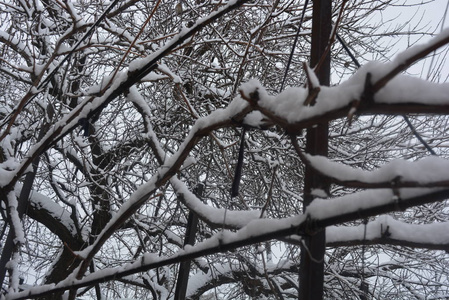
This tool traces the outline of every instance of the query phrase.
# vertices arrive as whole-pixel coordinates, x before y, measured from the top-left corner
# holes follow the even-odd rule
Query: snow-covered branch
[[[398,65],[400,70],[440,47],[449,43],[449,29],[427,44],[416,46],[399,55],[397,59],[385,64],[373,62],[367,64],[358,70],[351,78],[337,86],[330,87],[320,86],[318,95],[310,95],[311,91],[306,88],[295,87],[287,89],[283,92],[275,96],[270,96],[262,85],[256,80],[252,80],[242,85],[240,91],[242,98],[246,99],[253,107],[267,117],[274,123],[280,125],[290,133],[299,133],[304,129],[320,123],[333,120],[347,116],[351,118],[354,113],[361,114],[396,114],[400,115],[411,113],[438,114],[449,114],[449,83],[438,84],[406,75],[398,75]],[[315,99],[314,104],[310,105],[307,100],[311,96]]]
[[[355,226],[331,226],[326,229],[326,244],[331,247],[360,245],[387,244],[397,245],[409,247],[442,250],[449,251],[449,234],[448,230],[449,226],[448,222],[425,224],[411,224],[396,220],[388,215],[379,217],[375,220],[369,222],[365,225],[363,224]]]
[[[90,274],[81,279],[70,277],[55,285],[46,285],[30,289],[24,292],[8,295],[6,299],[23,299],[51,294],[52,293],[90,285],[168,265],[208,255],[231,250],[244,246],[292,235],[312,234],[317,229],[376,215],[394,211],[418,205],[435,202],[449,197],[449,190],[435,189],[400,189],[401,198],[397,199],[392,190],[381,190],[362,192],[349,195],[330,200],[315,200],[309,205],[305,214],[283,219],[261,219],[253,220],[236,232],[224,231],[216,234],[210,238],[194,246],[189,246],[170,257],[162,257],[151,254],[145,254],[133,263],[116,268],[107,269]],[[106,228],[107,233],[111,225]],[[398,233],[399,238],[404,236]]]
[[[84,274],[95,254],[112,234],[129,218],[162,186],[176,174],[193,148],[201,138],[211,132],[212,130],[226,126],[234,126],[235,122],[240,122],[246,115],[250,111],[250,107],[243,101],[237,98],[225,109],[221,110],[217,110],[210,115],[204,118],[198,119],[185,140],[175,155],[165,160],[164,165],[159,168],[149,181],[138,188],[124,204],[99,235],[94,244],[84,250],[80,255],[85,258],[77,276],[79,279]]]
[[[373,171],[362,170],[351,167],[344,164],[335,162],[323,156],[313,156],[306,153],[299,153],[305,163],[309,165],[322,175],[329,178],[335,183],[346,187],[365,188],[388,188],[411,187],[447,187],[449,184],[449,160],[442,158],[433,156],[424,158],[418,161],[394,160]]]
[[[126,74],[122,73],[114,78],[114,79],[106,88],[101,91],[101,97],[91,97],[86,99],[68,114],[58,121],[42,140],[39,144],[35,145],[29,152],[26,159],[22,161],[20,166],[15,172],[7,186],[12,187],[15,183],[26,170],[33,160],[52,145],[79,126],[81,119],[89,119],[101,113],[105,106],[118,96],[128,91],[133,85],[137,83],[157,67],[157,63],[174,49],[179,46],[185,41],[210,23],[243,4],[247,0],[234,0],[212,13],[208,16],[199,20],[191,28],[183,28],[180,33],[176,35],[162,47],[147,57],[140,59],[136,59],[129,67]],[[29,97],[33,96],[29,92]]]
[[[0,33],[1,54],[0,65],[0,188],[1,204],[0,240],[6,240],[0,263],[9,268],[11,281],[1,279],[7,299],[60,298],[68,290],[71,298],[142,298],[169,299],[176,293],[184,294],[189,279],[188,296],[206,298],[214,288],[218,298],[229,298],[256,290],[267,297],[292,298],[298,291],[299,252],[307,238],[326,229],[328,246],[325,273],[326,298],[361,298],[363,283],[369,283],[369,292],[375,299],[391,299],[398,295],[432,297],[449,292],[446,267],[449,256],[427,257],[430,249],[449,250],[447,228],[449,189],[448,141],[449,83],[435,83],[398,74],[425,56],[432,55],[431,72],[442,82],[446,75],[442,46],[449,47],[449,30],[421,46],[412,47],[388,63],[371,62],[356,71],[349,58],[371,59],[373,53],[386,54],[388,49],[374,43],[382,34],[375,25],[361,20],[395,1],[338,1],[332,16],[339,16],[332,34],[347,45],[328,43],[336,86],[321,86],[317,75],[305,62],[309,61],[312,7],[304,1],[163,1],[21,1],[0,3],[0,19],[6,26]],[[311,138],[302,134],[304,130],[329,122],[329,157],[314,156],[303,150]],[[399,270],[375,264],[376,259],[397,257],[397,245],[410,246],[410,264]],[[331,188],[303,190],[309,179],[331,182]],[[238,197],[232,191],[233,176],[241,179]],[[387,287],[397,289],[398,293],[382,292],[383,280],[391,280]],[[428,158],[424,140],[437,156]],[[278,93],[279,82],[294,86]],[[410,113],[410,123],[408,129],[401,115]],[[364,246],[362,251],[338,247],[343,246]],[[409,37],[421,35],[420,31],[408,30]],[[369,217],[368,225],[353,225]],[[378,216],[393,212],[396,219]],[[293,76],[282,78],[291,66]],[[318,176],[309,177],[311,167]],[[299,47],[290,45],[295,37]],[[423,264],[430,268],[420,274]],[[413,262],[422,257],[421,266]]]

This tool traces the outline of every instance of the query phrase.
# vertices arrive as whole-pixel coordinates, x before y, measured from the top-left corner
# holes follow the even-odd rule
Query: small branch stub
[[[318,96],[320,91],[319,82],[319,81],[314,72],[307,64],[308,63],[303,63],[303,67],[306,75],[307,81],[307,85],[309,92],[307,97],[304,102],[304,106],[314,106],[316,103],[316,99]]]
[[[350,127],[352,125],[352,121],[354,116],[357,112],[358,106],[359,108],[360,100],[353,100],[351,103],[351,107],[349,111],[348,112],[347,118],[348,120],[348,126]]]
[[[241,98],[247,101],[253,106],[257,105],[257,101],[258,102],[260,98],[259,97],[258,88],[256,88],[254,92],[249,93],[249,97],[245,95],[243,91],[241,90],[239,90],[239,92],[241,96]]]
[[[361,97],[364,102],[365,100],[365,103],[370,104],[374,103],[374,95],[372,81],[371,83],[372,74],[368,72],[366,75],[364,90]]]

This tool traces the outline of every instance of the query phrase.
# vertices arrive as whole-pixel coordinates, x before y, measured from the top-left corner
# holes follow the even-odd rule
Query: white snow
[[[428,184],[434,182],[440,182],[449,180],[449,160],[440,157],[432,156],[421,159],[417,161],[409,161],[400,159],[396,159],[388,163],[373,171],[368,171],[354,168],[340,163],[334,162],[327,158],[322,156],[313,156],[305,153],[304,155],[314,169],[327,176],[343,181],[359,181],[367,183],[375,183],[392,181],[396,179],[400,179],[400,181],[409,181],[416,182],[420,184]]]
[[[427,195],[442,189],[430,188],[407,188],[399,189],[400,200],[392,189],[367,190],[331,199],[316,199],[307,207],[306,214],[283,219],[260,219],[260,211],[233,211],[212,207],[204,203],[189,190],[184,182],[174,176],[169,180],[177,194],[183,196],[186,205],[203,218],[215,224],[220,224],[237,229],[237,232],[223,231],[193,246],[180,250],[170,258],[148,253],[143,255],[141,259],[117,268],[104,269],[86,276],[80,280],[75,280],[76,270],[72,275],[58,283],[55,287],[67,287],[75,283],[86,283],[96,279],[160,262],[169,261],[186,254],[198,254],[207,249],[241,241],[246,241],[251,238],[297,227],[309,217],[316,220],[340,216],[347,213],[353,213],[361,210],[399,201],[407,202],[409,198]],[[369,63],[348,80],[337,87],[322,87],[314,106],[303,106],[308,93],[307,89],[299,87],[287,89],[277,96],[271,96],[257,80],[251,80],[240,87],[246,97],[257,89],[259,98],[257,105],[290,122],[299,122],[346,106],[354,100],[360,100],[364,87],[367,72],[373,73],[373,82],[385,75],[396,66],[423,49],[425,46],[413,47],[397,57],[391,64]],[[164,159],[164,163],[145,184],[141,185],[129,198],[112,218],[94,244],[78,254],[86,257],[97,246],[108,237],[107,230],[121,222],[123,217],[129,212],[133,212],[153,195],[159,186],[159,180],[171,172],[176,173],[183,162],[181,158],[198,137],[198,133],[205,129],[214,128],[226,123],[236,114],[246,109],[250,105],[238,96],[224,109],[218,109],[208,116],[198,119],[192,127],[189,134],[176,153],[170,156],[163,151],[150,125],[147,129],[147,137],[153,141],[158,155]],[[434,156],[414,162],[395,160],[372,172],[356,169],[333,162],[324,157],[305,155],[314,167],[327,175],[343,180],[360,180],[371,183],[392,180],[400,176],[402,180],[416,181],[423,184],[449,179],[449,161]],[[449,84],[434,84],[407,76],[399,75],[374,96],[377,103],[407,103],[449,105]],[[41,151],[41,146],[52,141],[52,134],[59,130],[64,132],[92,110],[103,104],[106,99],[127,77],[127,72],[122,72],[117,75],[111,86],[103,96],[92,100],[87,99],[74,110],[54,125],[41,142],[33,146],[23,161],[19,164],[11,157],[0,165],[0,185],[4,186],[10,183],[23,168],[29,159]],[[374,238],[383,232],[379,229],[388,226],[392,238],[429,243],[449,243],[448,223],[420,225],[405,224],[388,217],[381,217],[367,225],[367,238]],[[31,198],[32,203],[43,207],[49,211],[71,230],[75,227],[67,212],[49,199],[36,193],[32,193]],[[359,237],[364,230],[361,226],[352,228],[330,227],[327,232],[329,242]],[[181,38],[191,29],[183,28],[179,34],[156,52],[146,58],[134,61],[129,68],[129,73],[146,65]],[[9,193],[8,198],[11,209],[12,222],[17,229],[17,242],[24,242],[22,226],[16,210],[17,204],[15,193]],[[145,112],[150,116],[150,109],[135,87],[131,88],[128,99],[142,106]],[[52,289],[56,285],[44,285],[19,293],[6,295],[8,299]],[[245,122],[259,126],[264,115],[255,112],[247,116]],[[15,44],[26,53],[26,47],[15,38],[1,31],[0,37]],[[162,69],[173,76],[175,83],[182,83],[181,79],[162,64]],[[449,30],[445,31],[430,44],[449,36]],[[236,2],[230,1],[208,18]],[[194,162],[194,158],[189,158],[183,165]],[[193,28],[205,20],[200,18]],[[315,191],[315,193],[324,196],[323,191]],[[313,82],[317,83],[316,78],[312,78]],[[9,265],[14,266],[15,260]]]
[[[38,209],[43,209],[47,211],[51,216],[59,221],[63,225],[75,236],[77,234],[76,230],[76,226],[71,218],[70,213],[55,202],[50,198],[37,192],[33,190],[30,194],[29,200],[31,205]],[[19,197],[23,185],[19,182],[16,186],[15,191],[16,197]]]
[[[15,162],[13,158],[8,158],[5,162],[1,163],[0,164],[0,186],[4,187],[5,186],[10,183],[16,174],[17,173],[13,171],[17,166],[17,162]]]
[[[407,199],[415,197],[421,196],[442,190],[441,188],[403,188],[398,190],[400,197],[398,200],[392,189],[383,189],[367,190],[330,199],[316,199],[307,207],[306,212],[312,219],[324,219],[333,216],[341,215],[388,204],[400,201],[406,203]]]
[[[308,79],[309,79],[312,85],[312,87],[318,87],[320,84],[319,80],[315,73],[314,69],[313,69],[308,65],[310,64],[306,64],[307,71],[308,75]]]
[[[244,124],[257,128],[264,124],[263,119],[266,119],[266,115],[265,117],[261,112],[257,111],[253,111],[251,112],[245,116],[244,120]]]
[[[337,86],[330,87],[320,86],[321,90],[316,100],[316,104],[312,106],[304,106],[303,104],[308,94],[308,89],[299,87],[292,87],[275,96],[270,96],[259,82],[253,79],[243,85],[239,88],[247,97],[257,89],[260,99],[256,106],[267,110],[291,123],[297,123],[347,106],[355,100],[360,101],[363,93],[367,74],[372,73],[371,83],[374,84],[399,65],[418,52],[442,39],[447,39],[449,35],[449,28],[427,44],[414,46],[399,54],[396,59],[388,63],[370,62],[359,69],[351,78]],[[378,103],[399,104],[404,103],[430,105],[444,105],[449,103],[449,83],[439,84],[405,75],[398,75],[374,95],[374,101]],[[312,74],[311,79],[314,84],[318,84],[317,80]]]
[[[9,43],[16,46],[20,53],[20,54],[24,55],[26,59],[31,59],[31,57],[33,57],[32,53],[30,53],[29,48],[17,38],[11,35],[4,31],[0,30],[0,40],[3,39],[5,40],[7,44]]]
[[[124,270],[128,271],[150,265],[155,262],[161,263],[166,262],[168,263],[177,257],[187,254],[201,256],[202,251],[210,248],[247,240],[254,237],[277,232],[282,229],[287,229],[294,228],[306,220],[306,215],[300,215],[283,219],[254,219],[241,229],[236,232],[224,231],[217,233],[210,238],[193,246],[178,251],[175,255],[168,257],[164,257],[153,254],[145,254],[142,259],[136,261],[118,268],[110,268],[98,271],[85,277],[80,280],[74,280],[72,276],[58,283],[55,287],[68,287],[75,283],[83,283],[87,284],[93,280],[110,275],[117,275]],[[346,196],[331,200],[315,200],[307,209],[307,214],[314,219],[320,219],[328,217],[335,217],[347,212],[355,212],[366,207],[371,207],[393,201],[391,190],[376,190],[372,191],[362,192]],[[401,189],[402,201],[406,201],[410,197],[429,194],[438,190],[436,189]],[[8,295],[6,299],[14,299],[18,297],[52,289],[55,285],[45,285],[38,287],[34,287],[24,292],[17,293]],[[394,233],[396,237],[406,237],[410,231],[404,230],[405,226],[399,225]],[[429,241],[427,233],[431,232],[431,229],[425,230],[417,233],[423,234],[422,241]],[[334,228],[327,234],[331,240],[333,235],[338,238],[339,234]],[[446,227],[446,222],[442,225],[431,225],[440,232]],[[392,224],[396,226],[396,223],[387,220],[388,224]],[[447,234],[444,234],[444,241],[448,238]],[[355,231],[360,235],[360,228]],[[376,229],[370,230],[370,234]]]
[[[372,63],[367,64],[349,79],[338,86],[331,87],[321,86],[321,90],[316,100],[316,104],[312,106],[304,106],[303,104],[308,94],[308,90],[305,88],[295,87],[289,88],[278,95],[270,97],[260,83],[256,80],[252,80],[247,83],[242,85],[240,89],[246,96],[258,89],[260,101],[256,104],[291,123],[295,123],[325,114],[325,113],[345,107],[355,100],[360,100],[363,92],[366,75],[369,72],[373,74],[373,83],[375,82],[374,78],[378,78],[392,67],[388,64]],[[449,103],[449,84],[441,84],[431,83],[424,80],[405,75],[398,75],[374,96],[375,102],[394,104],[409,103],[429,105],[441,105]]]
[[[25,236],[21,219],[19,216],[17,209],[18,203],[17,198],[14,192],[9,192],[7,196],[8,201],[8,205],[9,215],[10,216],[13,227],[14,233],[15,234],[14,243],[21,244],[25,243]]]
[[[260,210],[248,211],[233,211],[220,208],[214,208],[204,203],[193,194],[184,183],[175,176],[173,176],[170,181],[176,193],[182,195],[188,208],[192,210],[202,218],[216,225],[225,224],[226,227],[240,228],[246,225],[251,221],[260,217]],[[226,219],[223,217],[226,216]]]
[[[414,103],[432,105],[430,104],[439,105],[447,105],[449,98],[449,83],[433,83],[414,77],[406,75],[401,75],[394,78],[382,89],[375,95],[376,102],[381,103]]]
[[[366,225],[366,237],[365,234],[365,225],[360,225],[352,227],[348,226],[331,226],[326,229],[326,240],[328,243],[361,240],[365,239],[369,241],[377,238],[381,238],[386,232],[388,229],[388,238],[406,242],[440,245],[449,245],[449,222],[425,224],[411,224],[399,221],[390,216],[385,215],[377,218]]]

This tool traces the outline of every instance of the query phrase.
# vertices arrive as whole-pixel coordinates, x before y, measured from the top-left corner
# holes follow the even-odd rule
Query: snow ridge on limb
[[[33,217],[33,213],[39,212],[37,213],[45,214],[50,217],[45,221],[52,222],[52,220],[57,220],[60,222],[55,222],[50,226],[47,227],[51,230],[64,241],[67,239],[63,238],[65,236],[75,237],[77,233],[76,225],[70,215],[70,212],[65,209],[55,202],[46,196],[33,190],[31,191],[29,200],[30,202],[30,206],[32,206],[27,209],[31,210],[31,217]],[[18,198],[22,189],[22,184],[18,183],[16,186],[15,193]]]
[[[222,227],[235,229],[239,229],[247,225],[251,221],[259,218],[261,214],[259,210],[241,211],[232,211],[221,208],[215,208],[205,204],[189,190],[185,183],[180,180],[174,175],[170,180],[170,182],[181,201],[191,210],[198,215],[199,218],[211,226],[216,228]],[[226,219],[223,217],[226,216]]]
[[[239,229],[247,224],[252,220],[258,218],[260,215],[260,211],[256,210],[250,211],[226,211],[227,219],[223,222],[226,209],[214,208],[202,202],[195,194],[190,191],[184,182],[180,180],[177,176],[174,176],[169,180],[175,192],[178,196],[181,202],[198,215],[198,217],[209,225],[217,227],[223,226],[227,228]],[[165,165],[164,160],[169,157],[166,152],[162,149],[149,120],[144,120],[146,128],[146,134],[151,147],[156,155],[159,162]],[[151,112],[147,104],[138,91],[136,87],[132,87],[128,95],[128,100],[138,105],[144,114],[145,119],[151,115]],[[243,101],[237,98],[235,104],[232,105],[237,107],[244,103]]]
[[[257,80],[253,80],[241,86],[240,91],[243,99],[247,100],[250,104],[273,122],[284,128],[290,133],[299,133],[303,129],[319,123],[347,116],[351,117],[354,113],[363,114],[387,114],[428,113],[449,114],[449,83],[438,84],[429,82],[424,80],[405,75],[398,75],[398,73],[436,49],[449,43],[449,28],[433,39],[429,43],[412,47],[398,56],[392,62],[386,63],[371,62],[362,67],[348,80],[337,86],[331,87],[321,86],[313,106],[308,106],[305,102],[311,92],[304,88],[290,88],[275,96],[268,95],[263,87]]]
[[[304,163],[311,166],[315,170],[322,175],[331,179],[333,182],[346,187],[365,188],[386,188],[394,186],[395,188],[404,187],[445,187],[449,186],[449,160],[442,158],[433,156],[424,158],[414,162],[400,159],[394,160],[373,171],[362,170],[351,167],[344,164],[335,162],[323,156],[315,156],[305,153],[298,152]]]
[[[398,199],[396,194],[393,193],[393,196],[391,196],[391,193],[386,193],[384,194],[387,199],[389,196],[390,198],[390,200],[394,200],[393,203],[395,205],[400,208],[402,207],[403,199]],[[159,156],[163,158],[161,159],[160,160],[160,164],[164,166],[165,167],[167,167],[167,165],[165,162],[170,162],[171,164],[172,160],[170,158],[166,158],[165,153],[160,153],[164,155],[161,155]],[[257,94],[252,94],[255,96],[251,97],[249,92],[246,94],[242,94],[246,97],[251,100],[252,99],[256,99]],[[314,213],[313,211],[309,211],[310,215],[310,219],[313,220],[313,218],[317,218],[317,215],[312,214]],[[148,256],[146,255],[145,255],[143,260],[145,260],[145,262],[151,262],[151,260],[149,258],[147,261]],[[196,205],[195,201],[198,199],[194,198],[193,201],[190,202],[192,203],[192,207],[196,207],[193,205]],[[156,141],[155,146],[159,146],[159,142],[156,138],[154,141]],[[360,82],[362,87],[364,82],[362,79]],[[244,226],[247,224],[238,224],[238,226]],[[152,162],[151,169],[154,170],[153,167],[153,160]],[[256,121],[256,125],[257,124],[257,120],[252,119],[252,121]],[[383,194],[377,194],[377,196],[382,196]],[[261,92],[260,91],[259,95],[262,95],[263,98],[262,92]],[[213,220],[218,218],[215,217],[211,218],[213,219]],[[177,178],[173,177],[172,176],[172,180]],[[148,135],[150,135],[150,132],[147,132]],[[159,151],[154,151],[157,153],[159,153]],[[225,240],[227,237],[225,233],[225,235]],[[180,190],[182,193],[182,189],[177,189]],[[106,272],[102,274],[104,275],[107,273]],[[155,195],[153,194],[158,192],[155,192],[151,195]],[[313,226],[308,227],[311,228],[313,228]],[[294,118],[295,116],[293,115],[292,117]],[[170,165],[168,165],[169,169],[170,167]],[[258,116],[261,117],[261,114]],[[181,138],[184,139],[184,136]],[[148,201],[148,199],[144,200],[147,201]],[[192,154],[188,154],[186,155],[190,155]],[[185,165],[185,161],[184,159],[184,163]],[[190,200],[192,200],[193,199],[188,199]],[[178,144],[175,145],[178,146]],[[74,278],[74,276],[71,277]],[[246,117],[245,120],[246,122]],[[428,196],[430,195],[429,193]],[[323,224],[325,223],[320,223]],[[223,245],[218,245],[221,246]],[[137,263],[136,266],[138,265]]]
[[[147,253],[134,262],[120,267],[104,269],[88,275],[81,279],[75,279],[71,276],[65,280],[55,285],[51,284],[32,288],[26,291],[7,295],[5,299],[26,299],[31,297],[44,296],[55,292],[78,288],[123,277],[167,265],[178,263],[187,259],[193,259],[219,252],[223,252],[260,242],[276,239],[292,235],[299,235],[312,232],[318,228],[322,228],[367,217],[390,212],[418,205],[440,201],[449,197],[449,189],[431,188],[400,188],[401,199],[397,199],[392,189],[380,189],[355,193],[329,200],[316,199],[309,205],[305,214],[295,216],[283,219],[259,219],[253,220],[236,232],[224,231],[216,234],[210,238],[193,246],[184,249],[169,257],[156,257],[152,254]]]
[[[219,109],[213,112],[208,116],[197,120],[191,130],[189,135],[184,141],[175,154],[165,160],[163,165],[159,168],[149,181],[141,186],[133,193],[129,199],[112,218],[110,222],[105,227],[93,244],[78,254],[85,258],[78,272],[77,278],[79,279],[83,276],[95,254],[99,251],[101,247],[114,232],[118,228],[142,206],[149,198],[153,196],[157,189],[166,183],[169,179],[173,177],[180,168],[192,149],[199,141],[204,136],[210,133],[214,129],[226,127],[235,126],[235,122],[241,121],[251,110],[250,106],[239,98],[235,98],[226,109]]]
[[[27,157],[15,171],[15,175],[6,187],[12,187],[18,179],[26,170],[31,163],[35,158],[77,127],[81,119],[88,119],[101,112],[104,107],[121,94],[126,92],[131,87],[138,82],[157,67],[157,63],[174,49],[179,46],[201,29],[222,16],[244,4],[248,0],[232,0],[206,17],[198,19],[196,23],[190,28],[184,28],[167,43],[162,47],[147,57],[142,59],[136,59],[129,67],[127,73],[119,73],[109,87],[103,93],[101,97],[92,97],[85,100],[58,122],[53,127],[42,140],[29,151]]]
[[[365,230],[365,225],[349,226],[331,226],[326,229],[326,239],[327,245],[332,247],[341,246],[351,246],[363,244],[394,244],[404,246],[431,249],[449,251],[449,233],[447,229],[449,225],[448,222],[425,224],[411,224],[396,220],[392,216],[385,215],[377,218],[373,221],[366,223],[366,235],[364,234]]]

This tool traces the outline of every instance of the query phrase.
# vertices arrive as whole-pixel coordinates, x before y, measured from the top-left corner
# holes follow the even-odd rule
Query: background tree
[[[282,220],[302,213],[304,165],[287,131],[290,125],[266,111],[264,118],[258,113],[263,107],[243,107],[242,102],[232,101],[236,96],[253,100],[251,85],[242,86],[249,78],[257,78],[271,96],[279,94],[294,38],[300,34],[285,85],[303,85],[307,80],[302,63],[309,60],[310,47],[311,3],[290,1],[239,1],[232,3],[205,1],[181,1],[175,5],[172,1],[115,1],[107,5],[99,1],[41,1],[1,1],[1,54],[0,69],[1,165],[2,263],[3,292],[14,298],[22,289],[40,297],[59,298],[66,288],[63,280],[69,276],[107,279],[111,269],[123,270],[128,263],[143,264],[181,254],[190,211],[200,218],[195,243],[218,241],[218,248],[226,249],[228,233],[240,229],[255,219]],[[438,297],[447,293],[446,243],[416,242],[413,238],[395,240],[395,228],[410,228],[397,221],[413,224],[444,223],[447,219],[446,202],[440,201],[391,215],[394,219],[373,219],[365,226],[358,221],[327,229],[328,247],[325,269],[325,298],[347,298]],[[233,252],[212,251],[206,256],[194,256],[187,296],[191,299],[208,298],[295,298],[298,293],[299,238],[280,234],[278,240],[250,242]],[[330,158],[364,170],[374,170],[397,157],[414,161],[429,154],[402,119],[394,116],[374,116],[337,119],[331,122]],[[362,64],[374,53],[380,56],[390,49],[380,45],[385,36],[428,32],[428,28],[402,26],[378,32],[378,24],[368,23],[369,17],[389,6],[393,1],[336,1],[332,20],[338,23],[338,35]],[[108,299],[122,297],[166,299],[175,296],[178,264],[166,264],[102,283],[88,284],[71,291],[71,297]],[[411,116],[414,127],[440,157],[446,154],[446,117]],[[340,43],[332,47],[333,83],[340,83],[358,69]],[[230,192],[238,156],[242,125],[246,127],[244,165],[238,197],[231,197]],[[364,187],[341,184],[332,186],[329,198],[342,199]],[[41,295],[29,285],[42,285],[40,292],[51,291],[49,284],[59,282],[63,288],[51,294]],[[444,106],[412,111],[398,109],[392,113],[423,112],[446,113]],[[295,130],[300,147],[305,143],[299,129],[311,126],[299,124]],[[189,193],[199,184],[204,187],[201,198]],[[279,95],[279,101],[299,92],[291,89]]]

